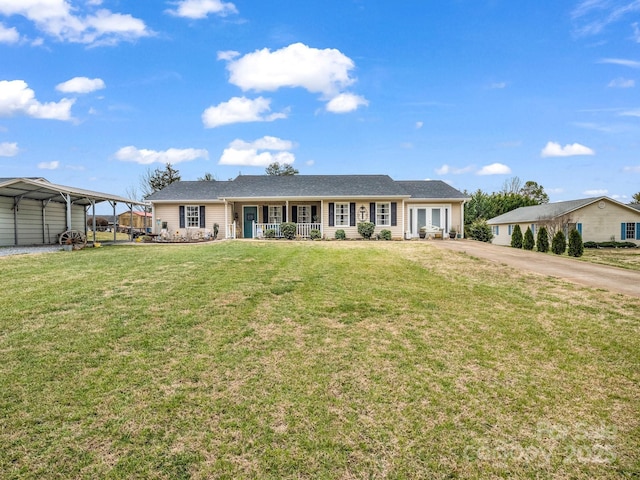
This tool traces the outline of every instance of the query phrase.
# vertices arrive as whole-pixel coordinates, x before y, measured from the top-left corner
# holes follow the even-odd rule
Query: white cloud
[[[171,15],[193,19],[201,19],[205,18],[210,14],[224,16],[238,12],[234,4],[218,0],[182,0],[174,4],[178,6],[174,10],[169,9],[165,11]]]
[[[459,168],[452,167],[447,164],[442,164],[444,165],[434,170],[438,175],[455,174],[453,175],[468,173],[472,171],[474,167],[470,166]]]
[[[595,196],[603,196],[607,194],[609,190],[605,189],[593,189],[591,190],[582,191],[584,195]]]
[[[602,59],[599,63],[619,65],[621,66],[625,66],[631,68],[640,68],[640,61],[639,61],[624,59],[606,58],[608,59]]]
[[[0,23],[0,43],[5,43],[9,44],[16,43],[20,40],[20,36],[18,32],[15,28],[8,28],[3,25],[5,24]]]
[[[637,22],[635,22],[632,24],[633,32],[633,40],[638,43],[640,43],[640,29]]]
[[[18,114],[23,114],[35,118],[44,119],[67,120],[71,120],[71,108],[75,101],[74,99],[68,99],[64,98],[58,102],[40,103],[35,97],[35,93],[32,89],[28,88],[28,84],[22,80],[4,81],[0,81],[0,116],[12,116]]]
[[[548,157],[565,157],[583,155],[595,155],[595,151],[588,147],[577,143],[568,144],[563,147],[558,143],[549,141],[541,152],[541,157],[545,158]]]
[[[261,97],[252,100],[245,97],[233,97],[229,101],[220,103],[219,105],[210,107],[205,110],[202,115],[202,119],[203,123],[206,128],[213,128],[224,125],[236,123],[257,122],[266,122],[288,117],[286,112],[268,114],[271,110],[270,106],[271,100]]]
[[[295,157],[293,153],[289,152],[294,146],[293,142],[275,137],[266,136],[252,142],[248,142],[238,139],[234,140],[224,151],[218,163],[222,165],[257,166],[265,167],[274,162],[290,164],[294,163]]]
[[[492,163],[494,164],[487,165],[481,168],[477,173],[479,175],[491,175],[510,174],[511,170],[509,166],[499,163]]]
[[[495,83],[491,83],[489,87],[491,89],[503,89],[507,87],[507,82],[493,82]]]
[[[632,110],[626,110],[619,113],[620,116],[627,116],[636,117],[640,117],[640,109],[636,109]]]
[[[19,151],[19,149],[17,143],[2,142],[4,143],[0,143],[0,157],[12,157],[16,155]]]
[[[418,129],[422,129],[424,124],[422,121],[417,121],[415,124],[415,128]]]
[[[340,113],[351,111],[368,103],[363,97],[343,91],[356,81],[350,74],[356,66],[351,59],[336,49],[315,49],[299,42],[274,51],[265,48],[240,56],[237,52],[227,51],[218,53],[218,58],[227,61],[227,69],[230,73],[229,82],[245,91],[275,91],[281,88],[303,88],[312,93],[318,93],[322,95],[323,100],[330,100],[326,110]]]
[[[58,169],[60,164],[59,161],[53,161],[49,162],[41,162],[37,164],[37,168],[40,169],[50,170],[54,170]]]
[[[326,107],[326,110],[333,113],[347,113],[356,110],[360,106],[367,106],[369,102],[363,97],[348,93],[343,93],[338,95],[329,101]]]
[[[153,34],[142,21],[127,14],[114,13],[106,9],[100,8],[101,2],[92,0],[81,5],[76,4],[72,6],[68,0],[0,0],[0,15],[10,16],[19,15],[24,17],[33,22],[38,30],[61,41],[89,44],[115,44],[123,40],[133,40]]]
[[[595,35],[601,33],[608,26],[618,22],[627,16],[631,15],[640,10],[640,3],[636,0],[582,0],[571,13],[571,16],[575,26],[575,32],[579,35]]]
[[[88,93],[105,88],[105,84],[103,80],[98,78],[92,79],[85,77],[76,77],[65,82],[61,83],[56,86],[56,90],[65,93]]]
[[[116,160],[132,162],[144,165],[155,163],[159,163],[163,164],[167,163],[176,164],[201,158],[208,159],[209,155],[207,149],[195,149],[191,148],[185,149],[179,149],[173,148],[163,151],[159,151],[144,149],[139,149],[133,146],[129,146],[119,149],[115,155]]]
[[[635,81],[632,79],[627,79],[620,77],[609,82],[608,87],[613,88],[631,88],[635,86]]]
[[[635,173],[640,173],[640,165],[636,166],[625,166],[623,169],[624,172]]]

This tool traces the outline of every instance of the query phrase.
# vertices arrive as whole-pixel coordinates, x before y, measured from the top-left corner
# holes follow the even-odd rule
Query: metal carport
[[[93,229],[95,242],[95,205],[102,202],[110,202],[115,217],[117,204],[124,204],[132,211],[134,205],[147,205],[146,203],[114,195],[88,190],[53,184],[43,178],[24,178],[0,178],[0,246],[11,246],[55,243],[59,234],[66,230],[78,230],[87,233],[87,210],[92,207],[94,222]],[[114,228],[114,242],[117,236]]]

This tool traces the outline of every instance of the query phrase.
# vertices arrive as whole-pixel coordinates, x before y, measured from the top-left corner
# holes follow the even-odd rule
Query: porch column
[[[321,203],[320,206],[321,207],[320,212],[320,218],[321,234],[324,239],[324,201],[322,200],[319,202]]]
[[[402,203],[402,220],[401,222],[402,230],[401,234],[403,239],[406,239],[405,219],[405,201],[403,198]]]
[[[224,204],[224,209],[225,215],[224,213],[225,223],[224,227],[225,236],[225,240],[228,236],[229,234],[229,230],[228,211],[228,203],[225,198],[224,200],[223,198]]]
[[[130,241],[133,241],[133,204],[127,204],[127,205],[130,209]]]

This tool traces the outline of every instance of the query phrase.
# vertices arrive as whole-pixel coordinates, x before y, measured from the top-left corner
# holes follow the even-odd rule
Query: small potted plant
[[[427,234],[426,227],[421,227],[419,231],[419,238],[421,239],[425,239]]]
[[[457,234],[457,230],[455,228],[451,228],[449,232],[449,235],[450,239],[455,239]]]

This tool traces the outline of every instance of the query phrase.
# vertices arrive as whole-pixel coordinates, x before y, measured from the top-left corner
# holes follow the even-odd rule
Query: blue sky
[[[496,192],[512,177],[539,182],[554,202],[603,194],[627,203],[640,186],[640,0],[523,1],[501,0],[380,1],[358,0],[289,1],[285,2],[200,0],[0,0],[0,177],[43,176],[52,182],[122,195],[139,188],[142,174],[171,162],[188,181],[209,172],[222,181],[242,174],[261,174],[271,161],[291,163],[303,174],[388,174],[396,179],[442,179],[460,190]]]

